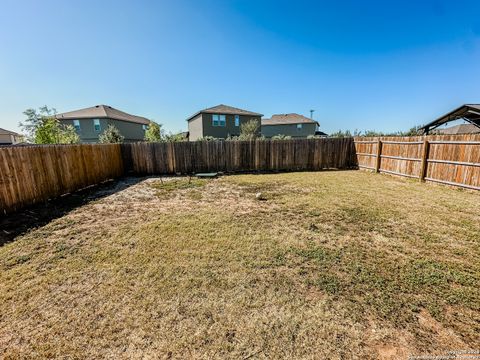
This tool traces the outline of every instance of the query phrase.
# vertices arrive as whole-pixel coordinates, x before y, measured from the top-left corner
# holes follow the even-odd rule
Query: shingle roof
[[[107,118],[142,124],[148,124],[151,122],[146,118],[142,117],[133,115],[126,113],[107,105],[96,105],[96,106],[68,112],[57,114],[56,118],[60,120],[90,118]]]
[[[22,136],[22,135],[15,132],[11,131],[1,128],[0,129],[0,134],[5,135],[11,135],[18,136]]]
[[[447,128],[434,130],[435,133],[452,135],[461,134],[471,134],[480,133],[480,128],[472,124],[460,124]]]
[[[189,117],[187,120],[188,121],[195,117],[196,116],[201,113],[225,114],[243,115],[258,116],[263,116],[263,114],[258,113],[245,110],[226,105],[222,104],[209,108],[201,110]]]
[[[279,114],[271,115],[273,116],[269,119],[262,119],[261,124],[262,126],[267,125],[275,125],[290,124],[311,123],[315,123],[318,125],[320,124],[316,121],[302,115],[294,113],[289,113],[291,114]]]

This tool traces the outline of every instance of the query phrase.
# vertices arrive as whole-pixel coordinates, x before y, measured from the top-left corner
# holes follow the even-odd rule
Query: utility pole
[[[316,110],[311,109],[310,112],[310,117],[313,121],[313,112]]]

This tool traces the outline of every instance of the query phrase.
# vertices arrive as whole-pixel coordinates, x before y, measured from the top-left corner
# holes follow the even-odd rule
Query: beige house
[[[0,129],[0,145],[13,145],[19,143],[23,141],[23,135],[1,128]]]
[[[82,143],[97,143],[99,140],[99,135],[110,125],[114,125],[124,137],[126,142],[144,141],[145,131],[150,122],[147,118],[126,113],[107,105],[97,105],[92,107],[58,114],[55,116],[62,124],[74,126],[79,136]]]
[[[288,114],[277,114],[268,119],[262,119],[261,126],[261,131],[262,135],[268,138],[279,135],[289,136],[293,138],[305,138],[312,134],[314,136],[320,124],[316,121],[299,114],[293,113]]]
[[[189,137],[189,141],[195,141],[201,138],[209,136],[216,138],[226,139],[230,136],[236,136],[240,135],[240,130],[241,124],[245,123],[251,120],[257,120],[260,126],[262,114],[241,109],[221,104],[216,106],[199,111],[187,119],[188,123]]]

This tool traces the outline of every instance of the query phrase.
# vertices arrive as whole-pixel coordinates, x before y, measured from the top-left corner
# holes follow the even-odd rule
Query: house
[[[315,135],[319,126],[318,122],[302,115],[294,113],[290,113],[288,114],[277,114],[268,119],[262,119],[261,126],[261,131],[262,135],[268,138],[278,135],[282,135],[289,136],[293,138],[305,138],[311,135]]]
[[[191,142],[207,136],[226,139],[230,136],[236,136],[240,135],[240,125],[253,119],[254,120],[258,121],[260,126],[262,114],[261,114],[221,104],[216,106],[199,111],[187,119],[188,123],[189,139]]]
[[[0,145],[13,145],[19,143],[23,141],[23,135],[1,128],[0,129]]]
[[[79,136],[82,143],[95,143],[99,142],[99,135],[110,125],[114,125],[124,137],[126,142],[140,141],[144,140],[145,130],[151,121],[146,118],[126,113],[107,105],[97,105],[92,107],[76,110],[55,115],[55,116],[62,124],[74,126]]]
[[[326,133],[317,129],[316,133],[315,131],[315,136],[321,138],[327,138],[329,135]]]
[[[473,129],[475,128],[480,129],[480,104],[464,104],[448,113],[425,125],[419,129],[420,132],[426,135],[435,131],[439,131],[437,128],[443,125],[451,122],[460,120],[468,123],[473,127],[468,127],[468,129]]]
[[[460,124],[453,126],[443,129],[433,130],[432,133],[444,135],[448,135],[469,134],[480,134],[480,127],[478,127],[472,124]]]

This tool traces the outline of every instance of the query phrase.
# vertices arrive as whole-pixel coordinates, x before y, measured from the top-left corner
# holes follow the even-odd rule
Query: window
[[[78,120],[73,120],[73,124],[74,128],[78,131],[80,131],[80,121]]]
[[[212,117],[212,126],[216,126],[225,127],[226,125],[226,115],[221,115],[213,114]]]
[[[239,115],[235,115],[235,125],[237,128],[240,124],[240,122]]]
[[[301,130],[302,128],[302,124],[297,124],[297,130]]]
[[[142,125],[143,130],[146,131],[148,126],[146,125]]]
[[[93,119],[94,127],[95,132],[99,132],[101,131],[100,120],[98,119]]]

